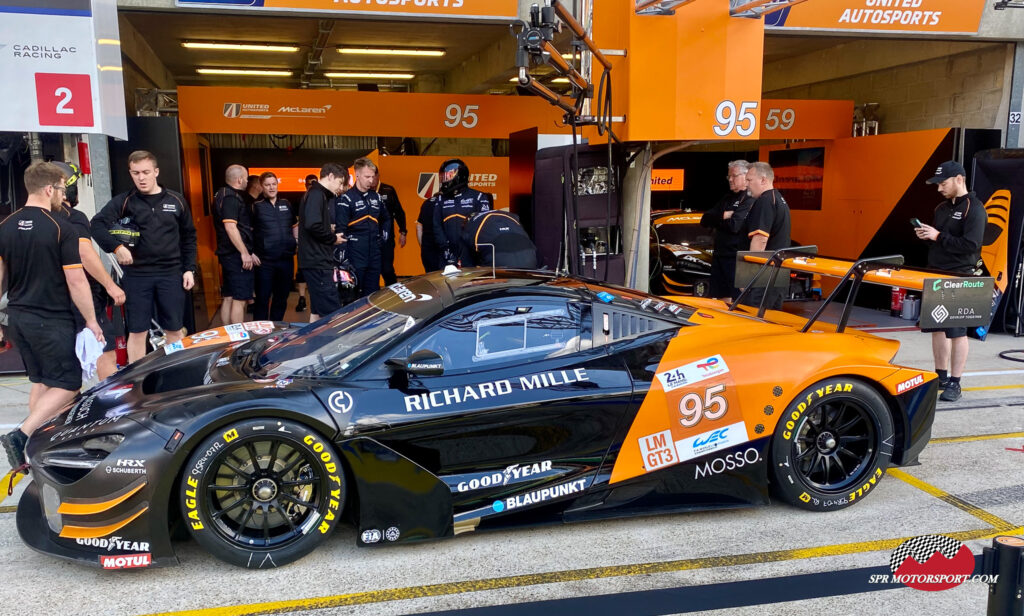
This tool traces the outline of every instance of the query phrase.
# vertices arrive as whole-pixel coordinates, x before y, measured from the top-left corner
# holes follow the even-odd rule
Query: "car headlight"
[[[68,444],[42,453],[39,459],[42,466],[56,467],[72,469],[93,469],[120,445],[124,438],[122,434],[109,434],[90,437],[83,441]]]

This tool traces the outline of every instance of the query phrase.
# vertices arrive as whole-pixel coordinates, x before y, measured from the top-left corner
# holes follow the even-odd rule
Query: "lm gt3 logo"
[[[727,437],[728,428],[724,428],[713,431],[706,439],[698,439],[694,441],[693,446],[695,449],[713,443],[724,441]]]

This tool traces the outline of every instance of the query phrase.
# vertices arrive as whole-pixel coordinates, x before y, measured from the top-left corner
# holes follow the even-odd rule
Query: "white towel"
[[[103,352],[104,344],[98,341],[94,333],[86,328],[77,334],[75,349],[83,371],[83,380],[87,381],[93,378],[96,372],[96,364]]]

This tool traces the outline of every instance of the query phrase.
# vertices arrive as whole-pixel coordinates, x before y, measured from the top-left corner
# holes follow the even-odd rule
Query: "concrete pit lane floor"
[[[164,613],[221,616],[248,614],[383,614],[448,613],[464,615],[558,614],[667,614],[686,613],[744,615],[856,614],[984,614],[989,587],[970,581],[950,590],[927,592],[896,584],[871,584],[872,575],[889,574],[890,553],[906,538],[941,533],[965,542],[976,556],[998,535],[1022,535],[1024,508],[1024,365],[997,358],[998,351],[1024,347],[1024,340],[998,334],[983,343],[972,340],[963,398],[954,404],[940,402],[932,437],[917,466],[892,470],[861,503],[835,513],[810,513],[779,503],[767,507],[655,516],[464,535],[443,541],[369,549],[355,548],[355,530],[344,526],[311,556],[281,569],[250,571],[223,564],[190,541],[176,544],[181,566],[156,570],[102,571],[36,553],[22,543],[15,528],[14,506],[27,481],[22,482],[0,511],[0,614],[127,615]],[[12,426],[24,417],[29,386],[25,377],[0,377],[0,424]],[[896,362],[921,368],[932,368],[928,336],[912,331],[882,331],[904,343]]]

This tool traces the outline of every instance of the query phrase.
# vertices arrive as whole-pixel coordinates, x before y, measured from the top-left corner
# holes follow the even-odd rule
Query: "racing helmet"
[[[439,172],[440,191],[445,197],[450,197],[459,191],[467,187],[469,182],[469,170],[467,165],[460,159],[450,159],[441,164]]]
[[[82,175],[78,167],[73,163],[69,163],[61,161],[53,161],[53,164],[60,168],[66,178],[65,185],[66,189],[65,196],[66,201],[73,207],[78,204],[78,181]]]

